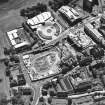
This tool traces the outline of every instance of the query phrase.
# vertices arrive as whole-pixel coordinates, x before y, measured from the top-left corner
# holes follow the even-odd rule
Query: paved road
[[[36,85],[35,83],[31,82],[29,75],[26,68],[25,67],[22,60],[22,54],[20,57],[21,63],[23,70],[24,75],[27,82],[31,87],[32,85],[32,89],[33,88],[35,93],[33,103],[32,105],[36,105],[40,96],[40,91],[41,85],[39,82],[40,85]],[[55,40],[43,47],[42,46],[41,51],[42,49],[51,45],[53,45],[59,41],[63,39],[61,38],[67,37],[65,36],[69,33],[69,29],[66,30],[60,34],[60,36]],[[63,20],[60,20],[62,19],[58,17],[60,16],[58,16],[54,13],[55,14],[57,19],[59,19],[59,21],[62,21],[60,22],[65,24]],[[34,50],[30,51],[27,53],[30,53],[34,51]],[[67,29],[67,26],[63,26],[66,27]],[[24,52],[24,54],[25,54],[25,53]]]
[[[39,97],[40,97],[40,91],[41,85],[39,85],[35,84],[37,83],[31,82],[31,80],[29,76],[28,71],[24,64],[22,60],[22,55],[20,55],[20,60],[23,73],[27,83],[29,85],[33,88],[34,92],[34,97],[32,105],[36,105],[37,102]]]
[[[23,56],[25,54],[29,54],[36,51],[40,51],[51,46],[51,45],[55,45],[56,43],[60,41],[68,35],[70,31],[69,27],[68,29],[61,33],[58,38],[52,41],[48,44],[44,45],[46,46],[40,47],[38,49],[34,49],[30,51],[24,52],[23,51]]]
[[[32,82],[31,81],[29,75],[27,71],[27,67],[26,69],[22,60],[22,55],[20,55],[21,64],[22,66],[24,75],[27,82],[34,90],[35,93],[34,96],[33,104],[31,105],[36,105],[38,101],[38,99],[40,96],[41,83],[38,84],[40,85],[36,85],[36,83]],[[42,50],[47,47],[51,45],[53,45],[57,43],[57,42],[61,40],[65,37],[66,37],[70,30],[69,27],[67,30],[68,25],[64,22],[65,21],[54,12],[49,8],[50,12],[51,10],[53,14],[58,21],[62,24],[63,28],[67,29],[66,30],[61,33],[57,39],[46,45],[45,46],[38,49],[37,50]],[[28,50],[27,55],[28,53],[32,53],[32,52],[36,51],[36,49],[31,50],[33,51],[29,51]],[[24,54],[26,54],[26,53],[27,52],[23,53]]]
[[[20,8],[24,8],[22,7],[26,5],[26,4],[28,5],[30,1],[30,5],[32,1],[33,2],[34,2],[35,5],[37,1],[38,3],[39,1],[40,0],[36,0],[36,1],[35,3],[35,0],[16,0],[14,1],[15,0],[11,0],[11,3],[9,3],[5,5],[1,6],[0,4],[1,11],[0,12],[1,13],[0,18],[1,18],[0,21],[1,21],[0,26],[3,31],[4,32],[13,28],[18,25],[16,24],[19,23],[19,24],[24,20],[19,19],[22,17],[19,17],[19,13],[16,12],[19,12]],[[28,74],[27,70],[24,65],[22,61],[21,63],[23,64],[21,64],[23,69],[23,72],[25,76],[25,78],[28,84],[34,89],[35,93],[34,102],[33,100],[33,105],[35,105],[37,101],[39,96],[40,96],[40,89],[41,85],[38,85],[38,86],[34,83],[32,83]],[[2,41],[3,43],[3,45],[8,46],[4,43],[9,41],[4,41],[6,40]],[[3,38],[1,36],[5,37],[4,36],[0,34],[1,41]],[[0,56],[2,57],[3,56],[2,52],[0,52]],[[4,46],[0,46],[1,50],[3,47]],[[63,22],[63,19],[61,23],[64,24],[62,23],[66,24]],[[2,45],[1,42],[0,40],[0,45]],[[62,35],[61,33],[60,37]],[[60,39],[59,37],[58,41]],[[20,21],[15,21],[18,20]],[[1,30],[0,32],[2,33]],[[47,0],[43,0],[45,1]],[[27,1],[27,3],[25,2]],[[58,16],[57,18],[59,18]],[[59,20],[61,20],[60,18]],[[48,3],[48,0],[47,1]],[[54,44],[54,41],[53,42]],[[12,2],[13,1],[13,3]]]

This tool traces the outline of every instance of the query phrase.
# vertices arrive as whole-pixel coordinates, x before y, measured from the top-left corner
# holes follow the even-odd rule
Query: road
[[[0,32],[1,32],[0,37],[0,49],[3,50],[3,47],[7,47],[9,44],[7,40],[6,35],[3,34],[9,30],[11,30],[21,25],[21,24],[24,20],[23,18],[19,16],[19,12],[21,8],[30,7],[33,5],[36,5],[37,2],[39,2],[39,0],[34,1],[36,0],[9,0],[11,1],[5,4],[1,5],[0,6],[0,29],[1,27]],[[40,90],[41,86],[40,82],[39,85],[37,85],[34,83],[32,83],[28,74],[27,70],[24,65],[22,61],[21,63],[23,64],[21,64],[23,69],[23,72],[25,76],[25,78],[28,84],[33,88],[35,93],[34,98],[33,105],[35,105],[36,104],[38,99],[40,96]],[[0,57],[3,57],[3,53],[4,52],[0,51]],[[50,0],[40,0],[47,4],[47,2]],[[7,90],[6,87],[6,85],[4,89],[2,86],[2,89],[0,87],[1,91],[3,89],[3,90]],[[5,70],[2,67],[1,65],[2,72],[3,71]],[[65,24],[62,19],[62,25]],[[61,35],[66,33],[65,32],[63,33],[59,36],[63,36]],[[62,39],[60,38],[57,40],[55,41],[58,41],[60,39]],[[48,44],[46,47],[49,46]],[[0,70],[1,75],[2,74],[1,72]],[[6,82],[8,81],[6,80],[5,80]],[[53,42],[52,45],[54,42],[53,40]]]
[[[25,67],[22,60],[22,54],[20,56],[21,63],[23,70],[24,75],[27,83],[33,88],[35,93],[34,96],[33,104],[31,105],[36,105],[40,96],[41,83],[38,84],[40,85],[38,85],[33,82],[31,82],[29,75],[27,71],[27,67],[26,69]],[[55,14],[57,13],[53,13],[54,15],[57,19],[57,21],[58,19],[61,24],[62,22],[63,27],[68,30],[63,31],[56,40],[54,40],[50,43],[46,45],[45,46],[38,49],[36,50],[42,50],[47,47],[51,45],[53,45],[57,43],[59,41],[63,39],[61,38],[67,37],[65,36],[69,33],[69,29],[66,28],[68,27],[62,19],[57,15]],[[31,53],[35,51],[35,49],[31,51],[26,52],[28,53]],[[25,54],[27,53],[22,53],[24,54]],[[51,9],[50,11],[52,11]]]
[[[33,86],[32,86],[34,90],[34,92],[35,92],[33,101],[32,105],[37,105],[39,97],[40,97],[41,93],[40,90],[41,92],[41,86],[40,85],[38,86],[34,86],[34,83]]]
[[[74,99],[79,98],[86,96],[91,96],[95,95],[95,93],[105,94],[105,90],[101,90],[103,91],[98,91],[87,93],[75,95],[68,96],[68,98]]]
[[[37,83],[31,82],[31,80],[29,76],[28,71],[24,64],[22,59],[22,55],[20,53],[20,57],[19,55],[20,59],[20,61],[22,69],[22,71],[23,73],[27,84],[31,86],[31,87],[34,91],[34,97],[32,105],[36,105],[37,101],[40,96],[40,92],[41,84],[39,85],[35,84]]]

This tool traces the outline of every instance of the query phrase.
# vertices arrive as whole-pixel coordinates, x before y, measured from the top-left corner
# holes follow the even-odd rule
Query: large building
[[[105,40],[103,36],[100,32],[99,30],[100,26],[100,18],[97,18],[97,17],[93,19],[89,22],[85,24],[84,30],[87,35],[92,39],[93,39],[93,41],[102,47],[105,48]]]
[[[29,45],[30,47],[30,43],[31,44],[28,36],[28,32],[27,34],[23,28],[18,28],[13,30],[12,30],[8,32],[7,31],[7,36],[9,40],[11,45],[12,45],[14,49],[19,50],[21,50],[28,47]]]
[[[63,77],[61,77],[58,79],[61,87],[63,89],[61,90],[72,92],[84,92],[89,89],[91,88],[91,79],[88,75],[87,68],[86,67],[80,68],[81,67],[77,67],[75,68],[71,71],[70,72],[70,73]]]
[[[62,31],[62,26],[56,21],[57,20],[53,18],[51,12],[44,12],[36,16],[31,19],[28,19],[26,22],[27,27],[30,28],[34,35],[33,36],[37,35],[39,39],[43,41],[44,44],[47,44],[56,39],[60,36],[60,34]]]
[[[73,25],[71,24],[78,24],[76,23],[80,22],[81,18],[80,14],[74,9],[68,6],[62,6],[58,11],[60,12],[63,18],[65,18],[65,20],[67,20],[69,24]]]
[[[104,98],[105,100],[105,92],[103,89],[102,91],[98,91],[87,93],[87,92],[83,94],[80,94],[68,96],[68,98],[71,98],[73,103],[76,105],[96,105],[100,103],[100,105],[104,105],[105,103]]]
[[[53,97],[52,102],[51,104],[54,105],[68,105],[68,100],[66,99],[54,98]]]
[[[105,8],[105,0],[98,0],[99,2],[99,7],[101,12],[104,12]]]
[[[71,28],[70,31],[69,36],[71,39],[76,45],[81,47],[84,48],[84,49],[89,47],[90,46],[94,45],[95,44],[91,38],[84,32],[84,26],[81,24],[77,26]]]
[[[53,20],[53,18],[50,12],[45,12],[43,13],[42,13],[32,18],[27,20],[27,24],[33,29],[37,27],[36,26],[45,22],[49,20]]]
[[[82,67],[80,68],[79,67],[75,68],[75,72],[74,70],[70,75],[70,77],[71,83],[72,83],[74,88],[76,92],[80,92],[78,91],[82,92],[80,91],[85,91],[89,89],[90,87],[91,89],[91,79],[88,75],[88,68],[86,67]]]

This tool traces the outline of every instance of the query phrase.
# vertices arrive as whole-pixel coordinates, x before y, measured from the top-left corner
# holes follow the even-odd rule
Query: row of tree
[[[87,11],[87,12],[91,13],[93,9],[93,6],[98,5],[99,5],[99,1],[97,0],[83,0],[83,10]]]
[[[9,100],[8,100],[6,95],[3,91],[1,94],[0,92],[0,105],[6,105],[11,101]]]
[[[47,7],[46,4],[41,3],[37,3],[37,5],[36,6],[32,6],[30,9],[29,7],[25,9],[23,9],[20,11],[20,15],[24,17],[27,17],[28,19],[32,18],[37,15],[43,12],[46,12],[47,11]]]
[[[39,102],[45,104],[43,105],[47,105],[45,101],[45,98],[44,97],[40,97],[39,100]],[[52,101],[52,97],[48,97],[47,100],[48,104],[51,105]],[[72,99],[71,98],[67,98],[68,102],[68,104],[66,105],[72,105]]]
[[[56,12],[61,6],[66,5],[70,2],[74,0],[52,0],[54,1],[49,1],[49,6]]]
[[[4,3],[10,1],[8,0],[0,0],[0,3]]]

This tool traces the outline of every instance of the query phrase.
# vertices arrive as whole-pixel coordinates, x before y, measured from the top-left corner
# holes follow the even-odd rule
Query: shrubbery
[[[10,1],[8,0],[0,0],[0,3],[4,3]]]
[[[47,6],[45,4],[39,3],[35,6],[32,6],[30,9],[29,7],[25,9],[23,9],[20,11],[20,15],[24,17],[27,17],[28,19],[32,18],[37,15],[43,12],[46,12],[47,10]]]
[[[70,2],[74,0],[52,0],[54,1],[49,1],[49,6],[56,12],[61,6],[66,5]]]

